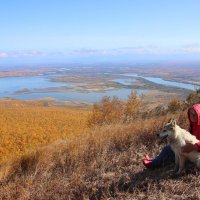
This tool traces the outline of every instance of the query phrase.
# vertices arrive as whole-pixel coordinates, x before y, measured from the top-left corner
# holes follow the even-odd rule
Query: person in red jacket
[[[174,153],[171,148],[170,145],[166,145],[161,152],[156,158],[152,159],[147,155],[143,161],[144,166],[148,168],[156,168],[161,167],[164,163],[169,162],[175,162],[175,157]],[[189,130],[192,135],[196,136],[197,139],[200,140],[200,104],[195,104],[189,108],[188,111],[188,117],[190,124],[190,130]],[[187,153],[188,153],[192,151],[196,151],[200,150],[200,142],[193,144],[188,141],[186,141],[186,145],[182,147],[182,152]]]

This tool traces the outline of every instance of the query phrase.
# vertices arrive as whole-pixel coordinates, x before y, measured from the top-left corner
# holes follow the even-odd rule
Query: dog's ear
[[[171,123],[172,127],[175,127],[176,125],[176,120],[174,118],[172,121],[171,119]]]
[[[168,122],[168,123],[172,123],[173,119],[171,117]]]

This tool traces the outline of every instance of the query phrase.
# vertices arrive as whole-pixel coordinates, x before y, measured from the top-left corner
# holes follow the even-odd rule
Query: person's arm
[[[197,146],[198,150],[200,150],[200,141],[194,144]]]
[[[185,147],[184,145],[181,149],[183,153],[189,153],[193,151],[197,151],[200,150],[200,142],[198,142],[194,144],[190,143],[192,142],[187,141],[186,142]]]

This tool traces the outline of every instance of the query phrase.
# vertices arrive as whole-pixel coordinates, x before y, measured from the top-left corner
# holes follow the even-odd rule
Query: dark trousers
[[[161,166],[166,164],[167,163],[171,162],[175,162],[175,155],[170,146],[171,145],[166,145],[162,150],[158,156],[152,161],[152,167],[155,168],[161,167]]]

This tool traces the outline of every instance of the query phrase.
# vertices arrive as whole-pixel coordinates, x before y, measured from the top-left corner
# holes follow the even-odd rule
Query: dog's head
[[[172,119],[174,120],[170,120],[167,124],[165,124],[160,133],[157,134],[157,135],[160,139],[162,141],[168,138],[174,138],[175,136],[175,130],[176,124],[176,120]]]

